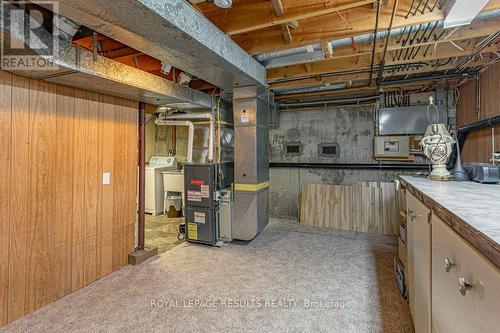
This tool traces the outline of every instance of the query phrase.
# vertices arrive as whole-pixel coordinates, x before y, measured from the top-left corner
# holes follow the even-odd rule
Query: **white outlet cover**
[[[103,185],[109,185],[111,182],[111,174],[109,173],[103,173]]]

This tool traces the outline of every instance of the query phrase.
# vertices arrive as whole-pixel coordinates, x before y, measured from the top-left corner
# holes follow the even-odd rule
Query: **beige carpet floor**
[[[315,228],[273,219],[263,233],[250,243],[234,243],[220,248],[184,243],[139,266],[129,266],[42,309],[7,326],[2,332],[178,332],[413,332],[408,306],[399,293],[393,272],[393,261],[397,248],[394,238]]]

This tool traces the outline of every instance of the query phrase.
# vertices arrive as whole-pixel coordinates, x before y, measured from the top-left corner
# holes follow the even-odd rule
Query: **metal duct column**
[[[234,127],[235,131],[235,164],[234,179],[235,185],[234,190],[235,200],[233,214],[232,230],[234,239],[248,241],[256,237],[268,223],[269,215],[269,155],[268,150],[269,134],[268,117],[270,104],[268,91],[262,86],[236,88],[233,92]]]

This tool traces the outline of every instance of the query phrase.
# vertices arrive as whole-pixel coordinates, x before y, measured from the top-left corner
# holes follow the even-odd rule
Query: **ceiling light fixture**
[[[485,6],[490,0],[457,0],[449,7],[449,11],[444,10],[447,13],[444,21],[444,28],[450,28],[470,24],[473,20]]]
[[[214,4],[219,7],[224,9],[231,8],[232,6],[232,0],[214,0]]]

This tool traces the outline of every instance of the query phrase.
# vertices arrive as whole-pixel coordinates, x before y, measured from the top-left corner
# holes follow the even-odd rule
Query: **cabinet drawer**
[[[433,332],[491,332],[498,331],[500,324],[500,270],[454,231],[442,220],[434,214],[432,220],[432,322]],[[461,292],[459,286],[459,278],[463,278],[466,283],[470,284],[470,288],[465,289],[465,296]],[[445,268],[445,257],[450,262],[448,273]]]

